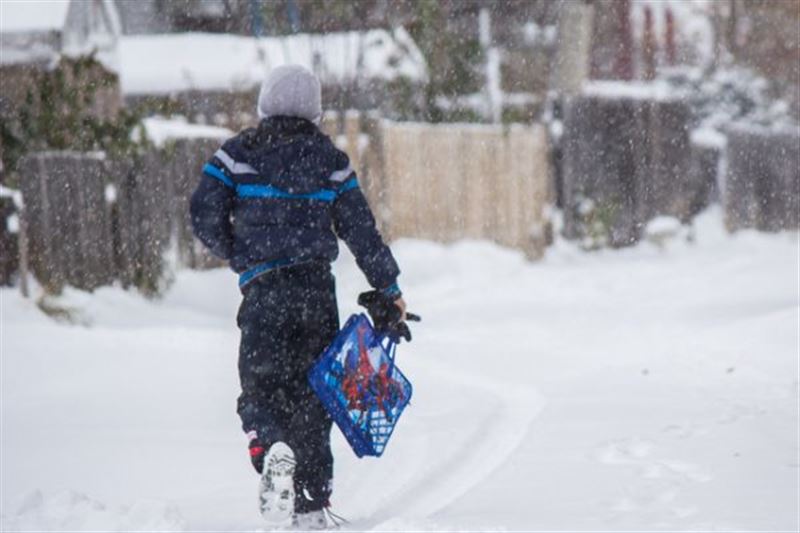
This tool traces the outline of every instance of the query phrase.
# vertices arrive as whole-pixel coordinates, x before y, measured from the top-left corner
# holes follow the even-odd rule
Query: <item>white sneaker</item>
[[[301,531],[313,531],[326,530],[330,527],[324,510],[318,510],[305,513],[299,513],[295,515],[292,523],[293,529]]]
[[[295,497],[294,484],[294,476],[296,463],[294,453],[288,445],[279,441],[271,446],[265,457],[263,471],[259,486],[260,513],[269,524],[277,526],[288,526],[293,522]]]

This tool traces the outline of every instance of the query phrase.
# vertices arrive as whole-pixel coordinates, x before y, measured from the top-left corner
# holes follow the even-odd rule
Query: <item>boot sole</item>
[[[294,476],[296,464],[294,454],[290,447],[282,442],[276,442],[269,450],[264,461],[264,468],[259,487],[259,495],[260,511],[265,521],[273,525],[290,525],[293,519],[295,498],[294,483]]]

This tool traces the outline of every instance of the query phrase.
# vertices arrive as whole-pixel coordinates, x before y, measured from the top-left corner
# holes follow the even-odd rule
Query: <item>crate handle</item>
[[[396,348],[398,343],[394,341],[391,337],[387,335],[380,341],[385,350],[390,362],[388,370],[388,374],[391,375],[394,369],[395,363]],[[382,342],[387,341],[385,345]]]

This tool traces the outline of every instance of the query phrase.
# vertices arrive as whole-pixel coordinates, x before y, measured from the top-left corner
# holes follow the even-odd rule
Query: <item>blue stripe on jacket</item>
[[[337,194],[343,194],[343,193],[353,189],[358,188],[359,185],[356,177],[354,176],[345,181],[337,190]]]
[[[310,193],[293,194],[289,193],[270,185],[264,185],[249,184],[245,185],[240,185],[236,188],[238,196],[244,198],[268,198],[291,199],[306,199],[319,200],[327,202],[333,202],[337,196],[337,192],[333,190],[323,189]]]
[[[244,198],[267,198],[290,199],[309,199],[330,202],[335,201],[338,195],[358,187],[359,185],[356,177],[352,177],[346,180],[337,190],[323,189],[309,193],[289,193],[271,185],[251,184],[242,184],[238,185],[219,168],[207,162],[203,168],[203,173],[220,181],[227,186],[235,189],[238,196]]]
[[[337,236],[347,244],[373,288],[387,288],[396,282],[399,270],[390,250],[382,240],[373,216],[345,154],[311,122],[294,117],[270,117],[230,139],[210,158],[190,204],[192,226],[197,237],[216,255],[229,261],[232,269],[239,273],[253,272],[242,280],[246,282],[253,276],[274,267],[274,260],[303,258],[309,260],[334,261],[338,254]]]
[[[222,182],[222,183],[231,188],[236,188],[235,183],[229,177],[225,175],[223,171],[215,166],[208,163],[206,163],[203,168],[203,173]]]

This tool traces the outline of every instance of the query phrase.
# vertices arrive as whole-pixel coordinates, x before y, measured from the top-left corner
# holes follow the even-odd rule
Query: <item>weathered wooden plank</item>
[[[586,95],[565,100],[564,135],[562,139],[563,198],[565,215],[565,235],[569,238],[598,238],[598,233],[606,233],[607,244],[614,246],[629,245],[637,241],[646,222],[656,215],[664,214],[687,218],[690,211],[689,192],[697,186],[692,182],[689,136],[690,110],[685,103],[678,101]]]
[[[17,244],[18,240],[19,229],[15,232],[10,231],[8,224],[8,220],[13,216],[18,216],[18,212],[11,197],[0,197],[0,285],[5,286],[10,286],[14,275],[18,268],[19,262],[19,252]]]
[[[733,127],[727,131],[728,142],[726,152],[726,172],[722,190],[722,196],[728,229],[753,228],[769,231],[785,229],[797,229],[800,225],[800,135],[797,129],[769,130],[762,128]]]
[[[113,277],[108,221],[104,195],[106,164],[101,154],[83,154],[71,152],[46,152],[24,157],[19,166],[23,196],[27,206],[25,214],[32,274],[49,290],[57,291],[67,284],[90,291],[110,282]]]
[[[531,249],[534,245],[531,235],[535,221],[542,220],[547,196],[549,173],[544,152],[547,148],[542,129],[516,127],[509,131],[492,126],[430,125],[384,122],[382,128],[386,187],[389,191],[387,205],[391,213],[390,230],[392,237],[406,236],[431,239],[445,242],[461,238],[489,239],[507,246]],[[531,258],[538,254],[529,249]]]

